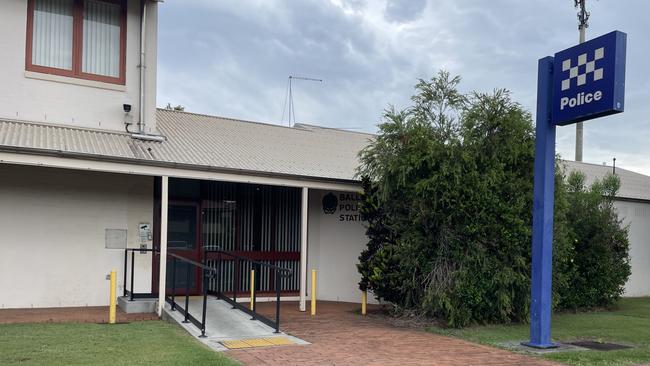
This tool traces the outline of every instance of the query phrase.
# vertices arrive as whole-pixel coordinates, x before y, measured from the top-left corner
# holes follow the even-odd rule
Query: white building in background
[[[301,124],[288,127],[188,113],[156,109],[156,55],[158,2],[150,0],[4,0],[0,6],[0,149],[0,308],[65,307],[109,304],[106,275],[111,269],[118,269],[118,293],[152,294],[162,300],[173,275],[166,252],[211,265],[219,258],[215,248],[293,270],[291,277],[282,280],[280,287],[284,299],[300,299],[302,309],[311,292],[307,274],[314,268],[318,273],[318,299],[359,302],[357,259],[366,244],[365,229],[359,218],[358,206],[360,183],[355,177],[357,154],[374,136],[366,134]],[[627,286],[628,296],[650,295],[648,235],[650,204],[650,178],[617,168],[623,184],[617,206],[631,227],[633,273]],[[225,291],[248,292],[249,267],[226,260],[222,262]],[[194,294],[205,288],[215,290],[213,281],[205,283],[197,271],[191,271],[187,282],[182,264],[176,270],[177,282]],[[256,282],[261,296],[276,289],[272,273],[262,270]],[[601,176],[609,168],[568,162],[569,166],[584,171],[590,179]],[[129,268],[133,257],[134,271]]]

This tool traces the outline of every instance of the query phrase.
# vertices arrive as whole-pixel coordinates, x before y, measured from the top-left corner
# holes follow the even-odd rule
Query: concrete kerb
[[[569,344],[563,343],[556,343],[557,347],[544,349],[527,346],[521,343],[525,342],[526,341],[522,340],[518,341],[512,341],[496,343],[495,345],[498,347],[515,352],[525,354],[543,355],[548,354],[565,352],[582,351],[590,351],[590,349]]]

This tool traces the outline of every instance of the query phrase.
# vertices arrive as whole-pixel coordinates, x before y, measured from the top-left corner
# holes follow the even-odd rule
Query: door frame
[[[235,236],[234,241],[235,248],[234,253],[258,260],[267,260],[274,264],[281,260],[300,261],[300,251],[292,252],[277,251],[276,232],[279,219],[276,210],[270,210],[271,229],[270,242],[271,250],[267,252],[259,250],[243,251],[239,229],[241,225],[239,211],[239,198],[235,210]],[[198,255],[191,259],[198,258],[197,262],[202,263],[210,259],[216,259],[215,253],[205,253],[203,249],[205,244],[202,233],[203,229],[203,210],[210,207],[205,201],[205,187],[201,184],[200,197],[195,199],[175,199],[170,197],[169,206],[176,204],[185,204],[195,206],[197,210],[197,249]],[[153,247],[159,250],[160,246],[161,192],[161,177],[154,177],[154,184]],[[158,293],[159,281],[159,267],[160,255],[154,252],[152,270],[152,292]],[[197,272],[197,288],[193,289],[200,293],[203,289],[204,284],[202,275]],[[278,195],[271,195],[270,204],[274,206],[278,204]],[[261,204],[261,195],[257,193],[253,201],[254,205]],[[253,218],[258,224],[250,223],[258,227],[261,234],[261,217]],[[300,290],[283,290],[282,294],[296,294]],[[255,207],[255,215],[262,215],[261,207]],[[260,233],[252,233],[258,238],[253,242],[261,242]],[[238,271],[234,282],[240,283]],[[239,187],[235,193],[238,198],[241,192]],[[270,278],[270,283],[272,287],[276,283]],[[251,183],[238,183],[242,185]],[[265,185],[255,185],[261,187]],[[168,268],[168,273],[172,270]]]
[[[174,253],[180,255],[196,262],[203,263],[203,245],[201,231],[202,227],[201,220],[201,203],[190,200],[182,200],[170,199],[168,205],[168,209],[175,205],[178,206],[194,206],[196,216],[195,237],[196,246],[191,256],[186,256],[179,253],[170,248],[167,249],[168,253]],[[158,250],[160,247],[160,210],[161,212],[160,202],[157,195],[155,200],[154,209],[154,245]],[[156,293],[159,291],[160,261],[159,251],[152,256],[152,292]],[[200,295],[203,290],[203,282],[202,269],[195,267],[196,286],[190,289],[190,295]],[[185,288],[177,288],[174,295],[185,295]],[[171,266],[167,266],[167,273],[171,273]],[[169,289],[165,288],[165,293],[170,293]]]

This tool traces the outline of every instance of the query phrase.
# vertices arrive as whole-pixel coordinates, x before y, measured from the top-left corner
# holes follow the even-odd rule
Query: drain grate
[[[632,346],[613,343],[600,342],[592,341],[588,341],[581,341],[567,342],[569,344],[589,349],[593,350],[604,351],[608,351],[626,349],[632,348]]]

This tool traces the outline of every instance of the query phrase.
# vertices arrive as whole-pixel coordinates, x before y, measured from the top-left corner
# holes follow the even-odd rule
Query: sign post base
[[[558,344],[557,343],[539,344],[534,343],[530,342],[522,342],[521,345],[532,348],[539,349],[549,349],[558,348]]]

